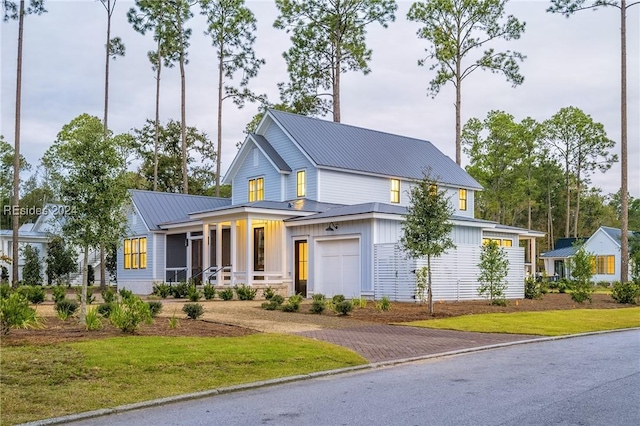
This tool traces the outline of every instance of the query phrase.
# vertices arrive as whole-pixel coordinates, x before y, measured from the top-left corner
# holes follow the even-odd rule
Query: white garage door
[[[346,239],[318,241],[316,245],[315,286],[314,293],[322,293],[329,297],[338,294],[342,294],[348,298],[360,296],[360,250],[359,239]]]

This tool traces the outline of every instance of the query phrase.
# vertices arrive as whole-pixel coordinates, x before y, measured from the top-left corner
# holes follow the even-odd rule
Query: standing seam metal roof
[[[318,166],[357,171],[411,179],[421,179],[428,168],[432,177],[439,182],[472,189],[482,189],[481,185],[453,161],[436,148],[431,142],[328,121],[275,110],[269,110],[270,115],[287,131]]]
[[[250,135],[255,142],[271,160],[275,165],[279,171],[284,172],[291,172],[292,170],[290,167],[282,158],[264,136],[252,133]]]

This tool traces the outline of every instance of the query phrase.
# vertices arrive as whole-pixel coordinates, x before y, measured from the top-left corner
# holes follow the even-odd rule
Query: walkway
[[[478,333],[431,329],[404,326],[382,325],[367,325],[338,329],[328,329],[291,333],[298,335],[325,341],[339,345],[353,350],[371,362],[391,361],[491,345],[531,339],[536,336],[524,335],[484,333]]]

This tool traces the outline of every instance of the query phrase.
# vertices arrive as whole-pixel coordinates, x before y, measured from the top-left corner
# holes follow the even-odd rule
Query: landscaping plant
[[[267,286],[263,291],[263,296],[265,300],[271,300],[271,299],[275,294],[275,292],[271,287]]]
[[[185,282],[180,282],[170,287],[171,288],[171,292],[174,298],[178,299],[180,298],[184,298],[187,296],[189,289],[189,285]]]
[[[93,304],[91,303],[95,302],[96,298],[93,294],[93,287],[91,286],[87,286],[86,291],[86,295],[87,299],[86,300],[88,304]],[[77,295],[77,299],[80,303],[81,302],[82,292],[82,287],[78,287],[76,290]]]
[[[310,309],[312,313],[317,314],[321,314],[326,308],[327,302],[324,294],[320,293],[318,293],[313,295],[312,300],[311,309]]]
[[[54,286],[52,289],[52,293],[53,301],[57,303],[58,302],[66,298],[66,289],[64,286],[58,285],[59,286]]]
[[[101,320],[99,310],[96,306],[87,310],[85,318],[85,324],[86,330],[91,331],[96,331],[102,329],[103,325]]]
[[[280,309],[284,312],[298,312],[300,307],[300,305],[303,299],[301,295],[300,294],[296,294],[289,297],[287,303],[281,305]],[[276,297],[275,295],[274,298]]]
[[[586,301],[592,302],[592,297],[591,296],[594,290],[594,287],[591,281],[593,274],[592,264],[593,254],[586,251],[581,243],[576,244],[577,250],[574,255],[569,260],[573,289],[571,293],[572,300],[578,303],[583,303]]]
[[[104,303],[112,303],[117,301],[117,294],[114,288],[112,287],[107,287],[101,291],[101,295]]]
[[[197,289],[195,285],[190,285],[188,288],[187,294],[187,298],[192,302],[196,302],[201,299],[202,295],[202,293]]]
[[[158,296],[164,299],[168,297],[171,294],[172,290],[170,285],[160,282],[161,283],[154,284],[153,287],[153,294]]]
[[[367,300],[364,297],[360,296],[362,297],[354,298],[352,299],[352,303],[355,309],[356,308],[366,308],[367,304]]]
[[[162,302],[156,301],[150,301],[146,303],[149,305],[151,316],[153,318],[154,318],[161,312],[162,308]]]
[[[9,295],[0,299],[0,323],[1,333],[4,335],[8,334],[12,328],[26,328],[38,326],[40,323],[36,315],[35,309],[31,308],[27,299],[21,294],[17,292],[14,292]]]
[[[640,304],[640,284],[633,281],[630,281],[625,283],[615,282],[613,285],[611,296],[617,303],[626,304]]]
[[[145,303],[140,297],[134,296],[123,298],[120,302],[113,305],[109,318],[112,324],[117,328],[124,332],[132,333],[136,331],[142,323],[150,324],[152,320],[151,310],[149,304]]]
[[[179,321],[177,317],[176,318],[176,314],[175,309],[172,315],[170,319],[169,317],[169,328],[173,330],[179,326]]]
[[[124,288],[123,288],[119,290],[119,294],[121,298],[121,299],[126,300],[124,299],[129,299],[134,297],[133,292]]]
[[[110,315],[116,302],[109,302],[107,303],[103,303],[99,305],[98,304],[97,310],[98,314],[105,318],[109,318]]]
[[[77,310],[79,306],[78,302],[74,300],[66,298],[62,300],[55,303],[55,309],[59,318],[64,321],[65,321],[74,314]]]
[[[351,302],[345,299],[344,295],[334,295],[332,299],[332,307],[335,312],[340,315],[346,316],[353,310],[353,306]]]
[[[186,314],[189,319],[195,320],[197,319],[204,314],[204,306],[198,303],[188,303],[183,306],[182,311]]]
[[[46,296],[44,289],[39,285],[26,285],[18,287],[17,292],[21,293],[30,303],[35,304],[39,304],[45,302]]]
[[[212,300],[215,298],[216,292],[214,286],[210,284],[207,284],[203,286],[203,293],[206,300]]]
[[[492,305],[506,306],[505,290],[507,289],[507,283],[506,279],[509,269],[509,263],[505,252],[495,241],[491,241],[487,244],[483,245],[481,249],[480,262],[478,265],[480,272],[478,279],[480,285],[478,288],[478,294],[489,298]]]
[[[230,288],[225,288],[222,290],[218,291],[218,295],[223,301],[227,301],[232,300],[234,296],[234,292],[233,289],[229,287]]]
[[[525,291],[524,295],[526,299],[541,299],[543,292],[542,283],[538,281],[533,277],[529,277],[525,279]]]
[[[379,300],[376,304],[376,310],[381,311],[387,311],[391,310],[391,302],[388,296],[383,296],[380,301]]]
[[[284,297],[280,295],[273,295],[269,300],[262,303],[261,305],[262,309],[269,310],[275,310],[279,309],[284,302]]]
[[[257,293],[257,289],[255,289],[245,284],[240,284],[242,285],[235,285],[234,287],[238,300],[253,300],[255,297]]]

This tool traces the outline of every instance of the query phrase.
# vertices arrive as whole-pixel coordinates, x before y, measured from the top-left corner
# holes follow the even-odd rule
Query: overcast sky
[[[526,22],[526,31],[521,40],[501,43],[494,47],[520,51],[528,57],[520,67],[526,81],[515,89],[501,76],[478,70],[463,82],[462,123],[473,117],[484,119],[490,110],[504,110],[520,120],[528,116],[540,121],[549,118],[562,107],[573,106],[580,108],[604,125],[609,137],[620,142],[620,53],[619,12],[616,8],[582,12],[568,19],[545,12],[549,1],[515,1],[508,4],[508,12]],[[60,1],[46,0],[47,14],[25,18],[23,70],[21,152],[34,166],[63,126],[83,112],[102,118],[104,97],[104,49],[107,14],[98,0]],[[435,73],[417,65],[427,45],[415,35],[419,25],[405,20],[411,2],[400,0],[395,22],[386,29],[371,24],[366,42],[373,51],[372,72],[367,76],[352,72],[342,77],[342,122],[349,124],[431,141],[449,157],[455,158],[455,118],[453,86],[448,84],[434,100],[427,96],[428,83]],[[156,48],[151,35],[143,36],[135,32],[127,22],[126,13],[134,1],[118,0],[112,23],[112,36],[121,36],[126,46],[126,56],[111,62],[109,126],[116,134],[142,127],[146,119],[154,117],[155,77],[147,58],[147,51]],[[216,130],[216,80],[214,50],[204,33],[205,19],[197,13],[187,24],[193,31],[186,70],[187,100],[187,124],[204,131],[215,141]],[[287,81],[286,66],[281,53],[290,47],[288,34],[271,26],[277,15],[274,1],[247,1],[259,21],[255,52],[267,62],[250,86],[256,93],[267,93],[271,102],[278,102],[277,82]],[[640,6],[629,10],[628,23],[629,189],[632,196],[640,197],[640,103],[639,38]],[[14,125],[17,22],[2,22],[1,133],[13,145]],[[257,105],[249,104],[240,110],[228,100],[224,109],[222,164],[224,173],[232,160],[246,124],[257,111]],[[161,119],[180,118],[180,81],[178,67],[163,71],[161,95]],[[591,180],[606,193],[615,193],[620,187],[620,167],[616,164],[605,174],[596,173]]]

